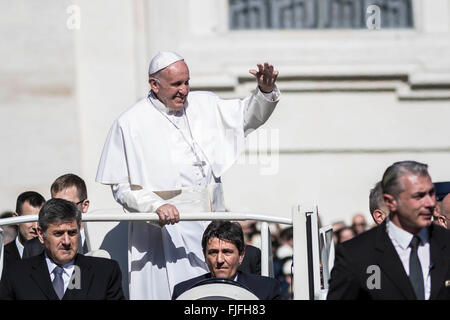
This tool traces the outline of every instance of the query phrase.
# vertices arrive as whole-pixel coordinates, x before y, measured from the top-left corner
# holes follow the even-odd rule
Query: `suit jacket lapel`
[[[436,227],[433,224],[430,228],[430,266],[431,286],[431,290],[430,299],[435,299],[443,285],[445,278],[446,273],[449,267],[448,264],[448,255],[444,251],[447,245],[445,240],[442,236],[442,232]]]
[[[51,282],[50,277],[49,271],[45,259],[44,253],[41,253],[34,261],[32,265],[31,278],[35,281],[37,285],[48,299],[53,300],[59,300],[54,290]]]
[[[384,273],[397,288],[400,293],[407,299],[414,300],[416,299],[413,289],[399,256],[388,235],[386,229],[386,219],[379,228],[378,227],[375,247],[379,254],[377,258],[378,264],[381,269],[384,270]],[[381,289],[383,286],[383,279],[381,283]]]
[[[87,294],[89,291],[92,282],[92,278],[93,274],[91,270],[91,264],[87,260],[82,254],[77,254],[74,262],[75,268],[71,280],[63,298],[63,300],[83,300],[87,299]],[[76,283],[77,279],[73,277],[79,277],[79,286],[77,289]],[[74,286],[70,289],[71,285]]]

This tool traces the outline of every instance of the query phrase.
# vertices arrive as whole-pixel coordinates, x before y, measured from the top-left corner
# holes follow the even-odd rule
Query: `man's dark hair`
[[[26,201],[27,202],[33,207],[38,207],[42,206],[45,202],[45,198],[40,194],[34,191],[28,191],[21,193],[18,197],[16,203],[16,212],[19,216],[22,215],[22,211],[23,205]]]
[[[400,162],[396,162],[387,168],[383,175],[381,183],[383,192],[391,195],[395,198],[399,197],[398,196],[404,189],[403,183],[401,181],[401,177],[406,174],[412,174],[420,176],[429,176],[428,169],[428,165],[414,161],[402,161]]]
[[[81,222],[81,212],[77,206],[73,203],[69,201],[62,199],[54,198],[49,200],[44,204],[39,213],[38,223],[43,232],[45,233],[49,225],[54,223],[69,222],[76,220],[79,229],[80,228]]]
[[[217,238],[221,240],[229,241],[234,244],[237,248],[240,256],[244,253],[245,247],[243,232],[242,228],[240,224],[236,222],[227,221],[223,220],[215,220],[210,223],[206,229],[203,235],[202,240],[202,248],[204,253],[206,253],[206,248],[209,240],[213,238]]]
[[[51,189],[50,189],[52,197],[57,193],[65,189],[75,186],[77,190],[77,194],[80,201],[87,200],[87,190],[86,185],[83,179],[78,176],[74,174],[69,173],[61,176],[56,179],[51,186]]]

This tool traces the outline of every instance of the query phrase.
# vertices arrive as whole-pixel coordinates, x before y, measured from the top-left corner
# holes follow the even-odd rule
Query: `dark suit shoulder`
[[[20,260],[20,255],[15,241],[13,241],[4,246],[4,254],[5,260],[3,261],[11,261]]]
[[[261,273],[261,250],[258,248],[251,245],[246,245],[245,248],[245,253],[244,258],[241,264],[239,265],[238,270],[244,272],[256,274],[260,275]]]
[[[119,267],[118,262],[112,259],[90,256],[86,256],[82,254],[78,254],[75,260],[75,264],[77,265],[81,264],[82,265],[84,264],[92,266],[96,268],[110,268]]]
[[[245,286],[252,292],[261,300],[274,300],[281,299],[281,295],[280,282],[276,279],[270,277],[259,275],[242,272],[238,272],[238,281]]]
[[[9,266],[8,265],[8,269],[13,269],[15,273],[20,274],[21,271],[27,270],[37,263],[41,263],[40,262],[42,258],[41,256],[35,256],[27,258],[26,258],[15,261]]]
[[[211,277],[211,273],[207,273],[200,276],[183,281],[175,285],[173,291],[172,296],[172,300],[174,300],[178,298],[181,294],[188,290],[200,281]]]
[[[16,240],[12,241],[4,246],[4,250],[5,254],[7,252],[18,251],[17,246],[15,242],[15,241]]]
[[[275,285],[275,284],[279,284],[279,282],[277,279],[266,276],[248,273],[244,272],[240,272],[238,276],[238,279],[243,280],[241,279],[245,279],[248,281],[262,283],[260,282],[264,282]]]
[[[35,237],[35,238],[29,240],[25,242],[24,247],[23,258],[26,258],[40,255],[44,250],[44,245],[40,242],[39,238]]]
[[[363,248],[367,248],[367,244],[370,243],[374,243],[375,239],[376,239],[380,232],[385,232],[385,226],[380,225],[372,228],[364,232],[349,240],[339,244],[342,248],[347,249],[353,250],[355,249],[357,250]]]
[[[440,238],[439,240],[444,242],[446,243],[450,243],[450,230],[447,229],[439,225],[433,223],[430,228],[430,237],[436,237]]]
[[[389,238],[386,232],[385,226],[380,225],[364,232],[349,240],[342,243],[338,243],[335,247],[336,255],[340,255],[350,261],[358,261],[370,259],[372,258],[377,245],[381,243],[386,244],[386,240]]]

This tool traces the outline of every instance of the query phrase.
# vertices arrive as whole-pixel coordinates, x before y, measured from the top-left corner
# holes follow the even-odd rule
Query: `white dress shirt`
[[[62,276],[64,284],[64,292],[65,292],[68,286],[74,270],[74,259],[67,264],[63,266],[62,265],[63,271]],[[49,272],[52,283],[55,277],[55,276],[53,272],[54,269],[57,265],[48,257],[46,253],[45,252],[45,257]]]
[[[16,246],[18,250],[19,254],[21,258],[23,257],[24,247],[20,242],[19,239],[18,235],[15,240]]]
[[[80,230],[81,244],[83,247],[86,239],[85,231],[84,228]]]
[[[392,242],[399,256],[405,271],[409,277],[409,262],[411,250],[410,243],[414,235],[398,227],[390,220],[388,220],[386,227],[388,235]],[[430,265],[430,254],[429,233],[428,228],[423,228],[417,235],[421,240],[417,251],[421,266],[424,279],[425,295],[425,299],[428,300],[430,296],[431,288]]]

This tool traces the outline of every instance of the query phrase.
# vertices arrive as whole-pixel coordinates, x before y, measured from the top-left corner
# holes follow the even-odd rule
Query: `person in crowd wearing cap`
[[[336,247],[335,262],[331,274],[327,299],[335,300],[349,300],[353,299],[370,300],[435,300],[450,299],[450,266],[449,262],[450,252],[450,231],[433,224],[432,219],[435,204],[435,189],[428,171],[428,165],[413,161],[403,161],[395,163],[386,169],[381,182],[385,201],[390,213],[388,217],[379,225]]]
[[[125,111],[114,121],[104,145],[95,181],[111,186],[114,198],[129,212],[155,212],[159,218],[158,224],[139,222],[130,223],[129,242],[129,269],[130,299],[170,299],[174,284],[201,274],[208,270],[199,241],[208,223],[200,221],[180,221],[180,212],[225,211],[220,177],[237,159],[245,144],[245,136],[265,122],[274,110],[280,94],[275,85],[278,73],[270,63],[258,64],[258,70],[249,70],[258,83],[253,94],[244,99],[224,100],[210,92],[190,92],[190,78],[189,69],[183,57],[174,52],[160,52],[150,61],[149,72],[150,94]]]
[[[380,180],[370,192],[369,197],[369,206],[370,212],[374,221],[376,225],[380,225],[385,219],[388,215],[389,211],[384,201],[384,197],[382,188]]]
[[[436,199],[437,203],[434,216],[434,221],[439,225],[447,229],[450,229],[450,194],[449,196],[450,190],[450,182],[439,182],[435,183],[434,182],[436,194]]]

